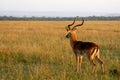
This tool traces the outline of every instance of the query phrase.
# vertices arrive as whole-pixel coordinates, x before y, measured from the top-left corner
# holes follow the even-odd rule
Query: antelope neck
[[[72,32],[71,34],[72,34],[70,38],[70,43],[72,47],[73,47],[75,43],[77,40],[76,32]]]

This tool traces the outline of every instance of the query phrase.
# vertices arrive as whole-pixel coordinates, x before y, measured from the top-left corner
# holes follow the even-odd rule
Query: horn
[[[68,25],[66,28],[67,31],[70,30],[70,26],[74,25],[75,22],[77,17],[75,17],[73,23]]]
[[[75,25],[72,29],[72,30],[77,27],[82,26],[84,23],[84,19],[82,17],[82,23],[80,24]]]

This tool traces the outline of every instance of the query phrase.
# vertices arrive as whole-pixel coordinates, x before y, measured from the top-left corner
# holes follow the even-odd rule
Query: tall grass
[[[95,74],[91,74],[91,66],[87,57],[83,58],[82,68],[81,72],[77,73],[76,74],[75,67],[75,57],[70,46],[69,41],[69,40],[65,38],[66,32],[64,27],[71,22],[67,21],[0,21],[0,80],[81,80],[112,80],[118,80],[117,76],[112,76],[109,74],[109,70],[112,69],[117,68],[119,71],[120,61],[120,22],[118,21],[86,21],[83,27],[79,27],[77,31],[78,40],[95,42],[96,43],[100,46],[101,52],[101,57],[104,62],[105,68],[105,74],[101,74],[101,70],[100,69],[99,64],[97,64],[96,72]]]

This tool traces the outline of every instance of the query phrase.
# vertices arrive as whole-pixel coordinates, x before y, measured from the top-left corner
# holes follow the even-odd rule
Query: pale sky
[[[34,12],[49,11],[72,11],[75,12],[73,11],[77,12],[75,11],[84,12],[101,12],[116,13],[120,13],[120,0],[0,0],[0,11],[29,11]]]

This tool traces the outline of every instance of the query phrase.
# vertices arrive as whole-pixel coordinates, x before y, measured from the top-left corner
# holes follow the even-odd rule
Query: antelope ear
[[[68,29],[65,30],[70,31]]]
[[[67,32],[69,30],[66,26],[65,28]]]

